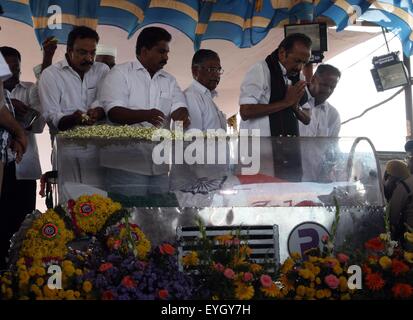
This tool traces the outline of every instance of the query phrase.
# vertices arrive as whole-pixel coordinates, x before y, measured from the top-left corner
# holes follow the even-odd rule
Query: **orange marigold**
[[[385,281],[384,281],[379,273],[371,273],[366,276],[366,284],[369,289],[373,291],[377,291],[383,288],[385,283]]]
[[[397,277],[400,273],[401,274],[409,271],[409,267],[403,262],[397,259],[393,259],[392,262],[392,271]]]
[[[392,291],[395,298],[408,298],[412,296],[413,292],[413,287],[410,285],[408,284],[398,283],[393,286]]]
[[[379,239],[381,238],[375,237],[377,238],[373,238],[366,242],[365,245],[366,249],[372,250],[375,251],[380,251],[384,249],[384,243]]]

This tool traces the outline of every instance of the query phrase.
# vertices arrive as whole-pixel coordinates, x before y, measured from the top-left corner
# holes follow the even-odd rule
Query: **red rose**
[[[413,292],[413,287],[410,285],[408,284],[398,283],[393,286],[392,291],[394,295],[394,297],[399,298],[408,298],[412,296]]]
[[[99,271],[102,272],[104,272],[112,268],[114,266],[110,263],[104,263],[99,267]]]
[[[175,252],[175,248],[171,245],[167,243],[163,243],[165,244],[159,246],[160,253],[163,254],[173,255]]]
[[[160,299],[167,299],[169,295],[169,294],[168,290],[164,289],[160,290],[159,289],[158,295]]]
[[[122,280],[122,282],[121,282],[124,287],[129,288],[135,288],[137,285],[135,281],[132,277],[128,276],[125,276]]]
[[[409,267],[403,262],[399,260],[395,259],[393,259],[392,262],[392,272],[397,276],[400,274],[405,273],[409,271]]]

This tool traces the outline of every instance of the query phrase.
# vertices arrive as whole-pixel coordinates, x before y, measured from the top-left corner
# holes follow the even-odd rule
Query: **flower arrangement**
[[[151,244],[142,231],[136,224],[131,224],[128,222],[112,227],[107,238],[106,244],[110,250],[120,250],[124,255],[130,250],[138,259],[145,260],[151,248]]]
[[[128,250],[125,254],[119,250],[115,250],[106,255],[98,250],[89,255],[86,264],[90,271],[86,272],[82,277],[83,285],[87,284],[96,299],[109,300],[157,300],[188,299],[193,296],[193,288],[191,278],[178,270],[178,263],[175,249],[171,244],[165,243],[151,250],[146,260],[139,260]]]
[[[32,226],[28,230],[22,243],[22,244],[19,256],[29,258],[36,260],[48,259],[52,258],[57,259],[63,259],[67,252],[67,243],[75,238],[72,231],[66,227],[64,220],[53,210],[49,209],[33,222]]]
[[[201,237],[195,240],[192,245],[198,249],[187,252],[182,258],[181,262],[185,271],[194,273],[197,284],[197,298],[221,300],[222,299],[236,299],[241,300],[277,298],[281,295],[280,290],[271,277],[270,269],[274,266],[256,264],[250,259],[251,251],[244,239],[237,234],[229,234],[217,236],[213,238],[208,238],[206,234],[205,228],[200,222]]]
[[[72,219],[73,224],[78,233],[83,233],[95,235],[104,228],[108,220],[113,215],[121,210],[121,204],[113,201],[109,198],[97,194],[93,195],[84,195],[80,197],[75,201],[73,200],[69,200],[67,205],[69,213]]]

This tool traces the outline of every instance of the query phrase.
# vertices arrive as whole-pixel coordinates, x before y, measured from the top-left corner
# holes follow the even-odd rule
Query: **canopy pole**
[[[413,112],[412,91],[412,86],[413,85],[409,84],[405,86],[405,102],[406,116],[407,136],[406,135],[407,140],[413,139],[412,125],[413,123]],[[403,62],[407,69],[409,79],[411,79],[411,68],[410,57],[406,57],[403,53]]]

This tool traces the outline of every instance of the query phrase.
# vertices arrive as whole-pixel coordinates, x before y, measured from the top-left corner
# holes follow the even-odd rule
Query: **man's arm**
[[[300,120],[303,124],[307,125],[310,123],[311,119],[311,117],[310,110],[305,108],[300,107],[297,105],[295,106],[292,107],[292,108],[298,120]]]
[[[275,112],[278,112],[292,106],[293,105],[297,105],[301,98],[304,94],[306,85],[304,81],[300,81],[292,86],[288,86],[285,98],[282,100],[268,104],[245,104],[240,106],[240,113],[242,120],[246,120],[253,119],[261,117],[266,116]],[[306,121],[307,116],[304,112],[300,112],[299,116]],[[304,124],[305,122],[299,118]],[[298,110],[296,114],[297,116]]]
[[[123,107],[114,107],[109,110],[108,115],[109,121],[120,124],[129,124],[127,125],[144,122],[148,122],[152,124],[157,127],[161,126],[164,122],[165,116],[162,112],[156,109],[144,110],[133,110]]]

